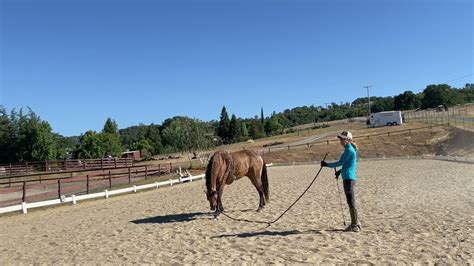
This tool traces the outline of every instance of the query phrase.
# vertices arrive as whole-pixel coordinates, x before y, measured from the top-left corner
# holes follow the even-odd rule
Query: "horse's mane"
[[[206,181],[207,195],[210,196],[212,183],[212,170],[214,155],[210,157],[206,170],[206,174],[205,175]]]

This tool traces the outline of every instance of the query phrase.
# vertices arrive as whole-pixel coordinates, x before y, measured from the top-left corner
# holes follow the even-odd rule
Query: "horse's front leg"
[[[222,191],[223,191],[221,188],[218,192],[218,201],[217,208],[219,212],[223,212],[224,210],[224,208],[222,202]]]
[[[258,191],[259,193],[260,202],[259,200],[259,206],[257,210],[257,212],[261,212],[264,208],[265,204],[265,201],[264,196],[262,191]]]
[[[217,204],[216,209],[214,214],[214,218],[217,219],[219,216],[224,210],[224,208],[222,204],[222,190],[219,190],[217,193]]]

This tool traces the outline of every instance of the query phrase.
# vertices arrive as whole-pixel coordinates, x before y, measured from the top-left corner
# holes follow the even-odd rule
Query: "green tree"
[[[421,100],[419,96],[415,94],[411,91],[406,91],[402,94],[400,94],[394,97],[394,110],[410,110],[414,109],[419,108],[421,104]]]
[[[421,107],[425,109],[428,108],[433,108],[439,105],[453,106],[454,105],[463,103],[462,95],[453,90],[449,85],[445,84],[439,84],[437,85],[428,85],[423,92],[423,97],[421,103]]]
[[[106,156],[117,156],[117,157],[121,156],[122,150],[122,146],[120,140],[120,136],[118,131],[118,127],[116,122],[110,118],[108,118],[105,123],[102,131],[99,137],[101,143],[103,154],[101,157]]]
[[[222,139],[223,143],[228,143],[231,141],[231,137],[229,131],[230,123],[228,114],[226,110],[225,106],[223,106],[220,117],[220,120],[218,126],[216,130],[216,135],[218,136]]]
[[[104,125],[102,132],[103,133],[118,134],[118,128],[117,124],[114,119],[108,118],[107,119]]]
[[[238,141],[244,141],[248,139],[249,138],[249,134],[246,123],[244,122],[240,123],[241,125],[240,133],[241,139]]]
[[[56,147],[50,125],[46,121],[42,121],[29,107],[28,115],[23,115],[22,109],[20,112],[18,122],[18,133],[17,154],[20,161],[39,161],[56,159]]]
[[[139,150],[141,154],[142,157],[147,159],[151,158],[151,151],[155,150],[154,149],[152,145],[145,139],[144,139],[132,144],[130,148],[132,150]]]
[[[64,160],[70,158],[70,157],[76,146],[79,142],[79,138],[77,136],[69,137],[65,137],[59,134],[54,133],[53,135],[56,146],[57,152],[56,159],[59,160]]]
[[[34,131],[34,142],[32,146],[31,154],[31,158],[33,161],[37,161],[52,160],[56,159],[56,154],[57,152],[55,140],[53,136],[51,127],[48,122],[42,121],[37,126]]]
[[[250,122],[250,125],[249,134],[252,139],[258,139],[264,137],[264,133],[262,132],[261,131],[261,127],[260,122],[258,119],[258,117],[254,119]]]
[[[461,89],[460,92],[463,96],[464,100],[464,102],[469,103],[470,103],[474,102],[474,84],[471,84],[467,83],[464,88]]]
[[[102,147],[102,143],[100,137],[100,135],[95,132],[90,130],[85,132],[84,134],[79,137],[79,143],[73,153],[75,158],[82,159],[89,159],[102,158],[104,154]]]
[[[163,129],[162,135],[164,143],[167,143],[168,147],[175,151],[191,151],[202,150],[210,147],[210,140],[206,136],[205,126],[203,122],[186,117],[182,117],[173,120],[167,127]]]
[[[148,127],[149,126],[144,125],[141,123],[137,126],[132,126],[124,129],[120,129],[119,131],[120,137],[121,142],[123,147],[130,149],[130,146],[134,143],[146,138]]]
[[[163,148],[159,127],[159,126],[152,124],[147,127],[147,128],[145,136],[145,140],[149,143],[152,149],[148,151],[153,155],[155,155],[161,153]]]
[[[371,104],[371,112],[373,113],[377,112],[388,111],[393,110],[394,104],[394,98],[390,96],[388,97],[378,97],[375,99],[373,104]]]
[[[10,163],[19,161],[17,154],[18,134],[16,116],[15,110],[11,110],[11,116],[9,116],[6,109],[0,104],[0,163]]]
[[[238,121],[235,115],[236,114],[233,114],[230,121],[229,126],[229,136],[232,142],[237,142],[241,135],[240,128]]]
[[[266,122],[265,127],[266,134],[271,136],[274,135],[278,135],[283,133],[283,127],[279,121],[278,117],[275,112],[274,112],[268,121]]]

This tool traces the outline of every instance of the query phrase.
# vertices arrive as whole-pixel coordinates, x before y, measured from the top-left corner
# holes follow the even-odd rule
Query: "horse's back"
[[[243,150],[241,151],[233,152],[232,155],[234,161],[236,172],[239,176],[243,176],[248,175],[249,172],[256,172],[254,171],[260,172],[263,165],[264,164],[263,159],[258,153],[252,150]]]

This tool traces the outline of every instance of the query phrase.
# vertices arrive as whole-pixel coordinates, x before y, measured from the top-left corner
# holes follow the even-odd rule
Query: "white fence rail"
[[[182,177],[175,179],[143,185],[120,189],[110,191],[106,190],[102,192],[78,196],[74,195],[68,196],[63,196],[59,199],[50,200],[30,203],[23,202],[22,204],[0,208],[0,214],[18,211],[22,211],[24,214],[29,209],[54,205],[69,203],[76,204],[78,201],[97,198],[108,198],[109,196],[133,192],[145,189],[158,188],[162,186],[171,186],[175,184],[186,182],[191,182],[194,180],[205,178],[205,174],[195,175],[197,176]],[[365,158],[360,160],[363,161],[390,160],[405,159],[421,159],[438,160],[468,163],[474,163],[474,159],[470,158],[451,156],[422,155],[420,156],[388,157],[386,158]],[[275,166],[304,165],[305,164],[319,164],[319,161],[310,161],[308,162],[273,163],[267,164],[268,167]]]
[[[18,211],[21,211],[26,214],[29,209],[48,206],[62,204],[70,203],[75,204],[79,201],[84,200],[98,198],[108,198],[109,196],[121,194],[125,193],[136,192],[139,190],[157,188],[164,186],[171,186],[175,184],[186,182],[191,182],[195,180],[204,178],[204,173],[199,175],[186,177],[182,177],[178,179],[170,179],[170,180],[143,185],[138,186],[134,185],[132,187],[114,190],[106,190],[101,192],[90,194],[77,196],[75,195],[67,196],[63,196],[59,199],[28,203],[24,202],[22,204],[6,207],[0,208],[0,214]]]

